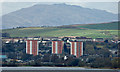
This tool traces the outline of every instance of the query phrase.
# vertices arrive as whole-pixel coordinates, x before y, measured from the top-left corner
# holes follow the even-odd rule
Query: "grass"
[[[112,30],[110,29],[114,30],[118,30],[118,22],[110,22],[112,23],[108,23],[96,24],[90,24],[84,25],[86,24],[82,25],[77,25],[78,28],[83,28],[92,29],[105,30]]]
[[[94,24],[90,25],[89,24],[87,25],[78,25],[72,26],[72,25],[66,28],[65,26],[63,27],[33,27],[23,28],[9,29],[5,29],[1,31],[4,33],[5,33],[5,32],[10,34],[11,37],[32,37],[36,36],[47,37],[54,37],[69,36],[84,36],[94,38],[111,38],[117,36],[118,36],[118,31],[120,34],[120,31],[117,30],[116,25],[115,26],[113,25],[118,23],[113,23],[115,22],[111,23],[110,22],[110,26],[107,22],[107,24],[96,24],[92,25]],[[84,29],[85,27],[87,29]],[[83,29],[81,29],[82,27]],[[105,28],[106,27],[108,28]]]
[[[37,27],[30,27],[26,28],[22,28],[18,30],[22,30],[33,29],[43,29],[45,28]]]
[[[21,29],[17,29],[3,30],[3,32],[6,32],[10,34],[12,38],[13,37],[32,37],[36,36],[47,37],[53,37],[68,36],[83,36],[95,38],[99,37],[106,38],[108,37],[109,38],[113,36],[118,35],[118,31],[117,30],[113,31],[115,30],[111,31],[113,30],[106,30],[100,31],[102,30],[98,31],[100,30],[88,30],[78,29],[74,29],[60,28],[46,28],[34,29],[30,28],[32,29],[23,29],[25,30]]]
[[[101,45],[97,45],[97,48],[103,48],[105,47]]]

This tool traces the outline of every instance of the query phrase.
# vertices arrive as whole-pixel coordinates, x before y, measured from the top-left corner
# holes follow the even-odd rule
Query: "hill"
[[[116,27],[117,27],[117,22],[113,22],[111,23],[99,24],[95,24],[79,25],[69,25],[65,26],[51,27],[33,27],[23,28],[9,29],[5,29],[1,32],[5,33],[9,33],[11,37],[32,37],[36,36],[47,37],[54,37],[69,36],[83,36],[95,38],[101,37],[99,38],[103,37],[101,38],[108,38],[117,37],[118,35],[118,31]]]
[[[23,8],[14,12],[7,14],[2,16],[2,23],[3,27],[2,28],[4,29],[16,27],[22,26],[26,27],[47,26],[58,26],[67,25],[78,24],[82,24],[95,23],[110,22],[116,20],[117,20],[117,15],[115,14],[110,13],[103,10],[92,9],[86,8],[79,6],[63,4],[55,4],[51,5],[43,4],[37,4],[39,5],[35,5],[31,7],[25,8]]]
[[[72,25],[78,28],[93,29],[104,30],[118,30],[118,22],[112,22],[108,23],[104,23],[92,24],[88,24],[76,25]]]

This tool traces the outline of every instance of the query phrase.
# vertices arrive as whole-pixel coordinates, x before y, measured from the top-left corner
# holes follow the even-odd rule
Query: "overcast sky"
[[[19,10],[19,9],[28,7],[32,6],[36,4],[48,4],[61,3],[65,3],[71,5],[75,5],[82,6],[88,8],[93,8],[103,10],[107,10],[105,11],[111,12],[117,14],[118,10],[118,1],[120,0],[102,0],[104,1],[101,0],[101,2],[97,2],[93,0],[88,0],[90,1],[85,0],[87,1],[83,0],[86,1],[84,2],[81,0],[82,1],[73,0],[75,1],[71,0],[70,2],[70,0],[65,2],[65,0],[63,2],[62,0],[59,2],[58,2],[55,0],[53,2],[51,1],[52,2],[48,1],[50,2],[43,0],[45,1],[42,0],[44,2],[39,2],[40,0],[39,1],[37,0],[36,1],[36,2],[31,1],[33,0],[26,1],[28,0],[23,0],[27,2],[23,2],[22,0],[20,1],[22,2],[18,2],[21,0],[18,1],[19,0],[9,0],[9,3],[8,0],[4,0],[5,2],[0,2],[0,16],[14,11]],[[3,0],[1,0],[0,0],[1,1]]]

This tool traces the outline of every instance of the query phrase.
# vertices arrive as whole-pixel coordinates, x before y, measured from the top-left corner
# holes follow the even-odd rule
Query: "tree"
[[[30,60],[32,56],[33,55],[27,54],[22,54],[21,58],[23,61],[28,60]]]
[[[112,68],[120,68],[120,58],[119,57],[117,58],[113,58],[112,63]]]
[[[10,37],[10,34],[8,33],[2,33],[2,37]]]
[[[103,41],[106,43],[108,43],[108,40]]]
[[[98,57],[96,57],[94,61],[91,63],[91,67],[97,68],[110,67],[111,67],[111,62],[110,58]]]
[[[79,61],[78,66],[82,67],[86,65],[87,64],[83,61]]]

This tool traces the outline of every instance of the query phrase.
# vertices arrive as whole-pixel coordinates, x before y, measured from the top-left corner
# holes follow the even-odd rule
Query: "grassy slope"
[[[43,36],[52,37],[69,36],[85,36],[95,38],[100,37],[105,38],[112,37],[116,35],[118,35],[118,30],[116,30],[116,24],[115,26],[113,25],[117,23],[113,23],[111,24],[110,22],[110,25],[106,24],[102,24],[88,25],[82,25],[70,26],[66,28],[62,27],[57,28],[55,27],[49,27],[47,28],[39,27],[23,28],[11,29],[3,30],[3,32],[5,32],[10,33],[11,37],[27,37],[40,36],[45,37]],[[87,28],[85,29],[80,29],[82,28]]]
[[[84,25],[86,24],[82,25],[75,25],[79,28],[84,28],[91,29],[104,30],[118,30],[118,22],[112,22],[110,23],[95,24],[90,24]]]

